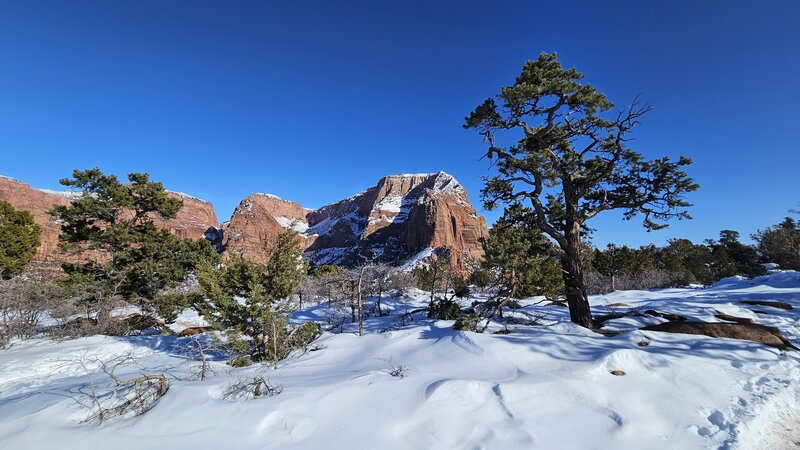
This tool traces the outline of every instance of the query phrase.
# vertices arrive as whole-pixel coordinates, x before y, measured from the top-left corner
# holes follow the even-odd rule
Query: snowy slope
[[[60,343],[38,340],[20,343],[0,353],[0,448],[16,449],[159,448],[318,448],[335,449],[368,448],[413,449],[423,448],[552,449],[618,448],[623,449],[789,448],[798,411],[800,366],[797,352],[784,353],[752,342],[640,331],[634,328],[663,319],[635,317],[608,321],[604,329],[624,331],[612,338],[569,324],[565,308],[536,305],[535,297],[513,317],[539,317],[541,326],[507,325],[512,334],[478,334],[453,331],[451,321],[430,321],[419,316],[404,326],[395,316],[369,319],[365,337],[354,336],[351,325],[341,334],[323,334],[318,343],[321,349],[291,359],[268,373],[272,382],[285,388],[277,397],[245,401],[222,400],[221,392],[232,379],[267,369],[256,367],[229,371],[220,363],[213,379],[203,382],[185,379],[190,366],[180,352],[187,339],[155,336],[130,338],[93,337]],[[784,272],[752,280],[727,279],[707,289],[675,289],[621,292],[591,298],[595,315],[630,307],[678,313],[693,319],[712,320],[715,310],[753,318],[759,323],[776,326],[797,345],[800,333],[797,311],[774,310],[758,315],[739,300],[779,300],[800,308],[800,273]],[[100,357],[135,351],[141,360],[129,372],[168,370],[175,378],[168,394],[145,416],[95,426],[78,424],[85,412],[75,400],[88,389],[86,378],[73,368],[64,368],[63,360],[87,352]],[[425,303],[425,293],[417,292],[411,298],[386,300],[386,307],[402,313]],[[324,320],[333,313],[322,304],[297,313],[295,320]],[[407,378],[389,377],[385,357],[408,367]],[[610,375],[610,370],[624,370],[625,376]],[[491,331],[505,326],[494,324]]]

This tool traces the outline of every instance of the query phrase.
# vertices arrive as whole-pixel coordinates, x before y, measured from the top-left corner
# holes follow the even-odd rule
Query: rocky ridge
[[[36,223],[42,227],[41,242],[36,258],[40,260],[50,257],[69,260],[81,259],[62,253],[59,248],[59,236],[61,232],[59,224],[49,216],[48,211],[58,205],[68,205],[72,199],[76,198],[81,194],[73,191],[58,191],[32,188],[29,184],[10,178],[0,176],[0,200],[6,201],[11,204],[14,208],[31,212]],[[183,193],[170,192],[170,195],[183,199],[183,206],[174,219],[154,218],[154,222],[158,225],[168,229],[173,233],[182,238],[198,239],[205,237],[212,238],[218,226],[218,221],[212,204]]]
[[[485,219],[476,213],[463,186],[452,176],[443,172],[427,174],[408,174],[385,176],[374,186],[351,197],[314,210],[269,194],[253,193],[241,201],[228,221],[220,226],[212,204],[186,194],[170,192],[184,201],[184,206],[175,219],[155,218],[156,223],[185,238],[198,239],[204,237],[214,242],[223,254],[238,254],[261,263],[266,262],[268,249],[278,234],[288,228],[294,230],[302,238],[307,260],[313,265],[331,264],[352,266],[367,258],[394,264],[414,264],[422,262],[445,249],[451,253],[451,266],[463,273],[471,261],[479,260],[483,253],[480,239],[488,234]],[[63,258],[58,249],[59,226],[46,214],[54,205],[66,205],[77,193],[35,189],[27,184],[8,178],[0,178],[0,200],[8,201],[16,208],[30,211],[43,229],[42,242],[37,258],[52,257]]]
[[[479,216],[471,204],[465,190],[455,178],[443,172],[429,174],[409,174],[386,176],[377,185],[353,196],[315,210],[303,209],[299,204],[264,194],[252,194],[240,203],[224,230],[224,245],[227,252],[237,253],[258,261],[266,261],[266,247],[276,234],[286,228],[292,228],[304,239],[306,258],[314,265],[331,264],[349,266],[357,265],[364,257],[394,264],[400,264],[421,254],[428,256],[445,248],[450,250],[452,267],[464,272],[471,261],[478,260],[483,254],[480,238],[487,235],[486,220]]]

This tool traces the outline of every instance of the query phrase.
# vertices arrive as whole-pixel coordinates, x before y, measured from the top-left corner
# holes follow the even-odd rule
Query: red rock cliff
[[[351,265],[358,263],[360,255],[369,255],[390,263],[400,263],[420,253],[435,249],[448,248],[452,255],[451,262],[454,268],[464,272],[469,261],[479,259],[483,254],[480,238],[487,235],[485,220],[476,213],[465,190],[455,178],[443,172],[431,174],[397,175],[384,177],[376,185],[357,195],[313,211],[303,209],[300,205],[263,194],[253,194],[242,201],[224,230],[227,252],[235,252],[260,262],[266,261],[265,245],[269,244],[278,233],[291,225],[305,240],[307,258],[314,264],[328,264]]]
[[[242,200],[235,210],[229,222],[223,225],[223,248],[226,254],[238,254],[260,263],[266,263],[269,246],[273,244],[276,236],[289,227],[301,233],[305,231],[308,227],[306,216],[308,211],[296,203],[284,200],[269,194],[254,193]],[[313,238],[303,237],[306,242],[313,242]]]
[[[37,259],[44,259],[48,257],[64,258],[58,247],[60,231],[60,226],[48,215],[48,211],[57,205],[68,205],[75,194],[68,192],[61,192],[36,189],[25,183],[5,177],[0,177],[0,199],[9,202],[14,208],[31,212],[37,224],[42,227],[41,244],[37,253]],[[218,228],[218,222],[213,206],[209,203],[184,194],[170,192],[170,195],[183,199],[183,207],[174,219],[155,218],[156,224],[164,227],[181,237],[193,239],[203,238],[205,233],[210,229]]]

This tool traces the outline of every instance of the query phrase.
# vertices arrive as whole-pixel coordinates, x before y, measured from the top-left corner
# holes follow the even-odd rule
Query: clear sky
[[[221,221],[225,221],[239,201],[251,192],[270,192],[315,208],[366,189],[386,174],[445,170],[463,182],[478,208],[481,177],[490,173],[478,135],[462,129],[463,118],[483,100],[514,80],[524,62],[544,51],[557,51],[563,64],[575,67],[620,106],[640,94],[656,106],[635,135],[635,148],[649,156],[687,154],[696,162],[689,170],[702,188],[691,196],[693,221],[676,222],[667,230],[647,234],[638,222],[623,222],[614,214],[592,221],[597,245],[613,242],[637,245],[683,236],[700,242],[727,227],[748,234],[778,221],[800,203],[800,112],[800,1],[534,1],[522,2],[484,1],[357,2],[347,1],[58,1],[0,0],[0,173],[43,188],[59,188],[57,181],[75,169],[98,166],[109,173],[148,172],[174,190],[186,192],[213,202]],[[491,222],[498,213],[486,213]]]

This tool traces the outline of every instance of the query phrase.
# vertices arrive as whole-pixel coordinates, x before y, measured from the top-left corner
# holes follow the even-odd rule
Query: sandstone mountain
[[[306,248],[315,238],[305,235],[308,225],[306,217],[310,210],[305,209],[297,203],[285,200],[270,194],[253,193],[240,202],[231,217],[230,221],[222,225],[222,247],[227,254],[238,254],[260,263],[265,263],[267,259],[267,249],[273,244],[276,237],[288,227],[296,230],[304,241]]]
[[[443,172],[429,174],[392,175],[382,178],[377,185],[351,197],[315,210],[307,209],[296,203],[267,194],[255,193],[245,198],[236,208],[229,221],[220,226],[212,204],[185,194],[171,193],[184,201],[184,206],[175,219],[155,218],[157,223],[181,237],[196,239],[204,237],[215,243],[220,251],[226,254],[240,254],[261,263],[266,261],[268,248],[278,234],[288,228],[296,231],[303,240],[306,257],[312,265],[331,264],[353,266],[366,257],[393,264],[414,264],[446,249],[451,253],[451,266],[464,273],[469,262],[479,259],[483,254],[480,238],[488,235],[485,221],[474,209],[465,190],[455,178]],[[54,205],[67,205],[76,193],[41,190],[12,179],[0,177],[0,200],[9,201],[15,208],[30,211],[43,230],[42,241],[37,257],[43,259],[50,256],[64,258],[58,249],[59,226],[46,214]]]
[[[315,210],[304,209],[298,204],[265,194],[253,194],[240,203],[229,222],[224,228],[224,246],[227,252],[234,252],[259,261],[267,259],[264,243],[268,243],[284,228],[292,227],[305,241],[305,255],[312,265],[331,264],[349,266],[355,265],[365,256],[389,263],[398,264],[408,260],[416,261],[446,248],[451,252],[451,266],[460,271],[465,271],[470,260],[478,260],[483,254],[480,238],[488,235],[485,219],[479,216],[471,204],[465,190],[454,177],[443,172],[429,174],[392,175],[382,178],[377,185],[351,197]]]
[[[57,205],[67,205],[71,202],[67,195],[62,195],[56,192],[35,189],[27,184],[10,178],[0,177],[0,200],[6,201],[16,209],[30,211],[36,223],[42,227],[41,244],[37,252],[37,259],[43,259],[48,256],[54,256],[58,254],[58,239],[60,232],[60,226],[49,217],[48,211]]]
[[[0,200],[7,201],[16,209],[30,211],[36,222],[42,227],[41,244],[37,253],[37,259],[41,260],[49,257],[73,259],[61,254],[58,247],[60,231],[60,226],[48,215],[48,211],[57,205],[66,205],[79,193],[68,191],[55,191],[43,189],[36,189],[25,183],[6,177],[0,177]],[[209,203],[181,193],[171,192],[170,195],[183,199],[183,207],[174,219],[155,218],[155,223],[168,229],[175,234],[184,238],[199,239],[205,237],[212,239],[218,226],[218,221],[213,206]]]

